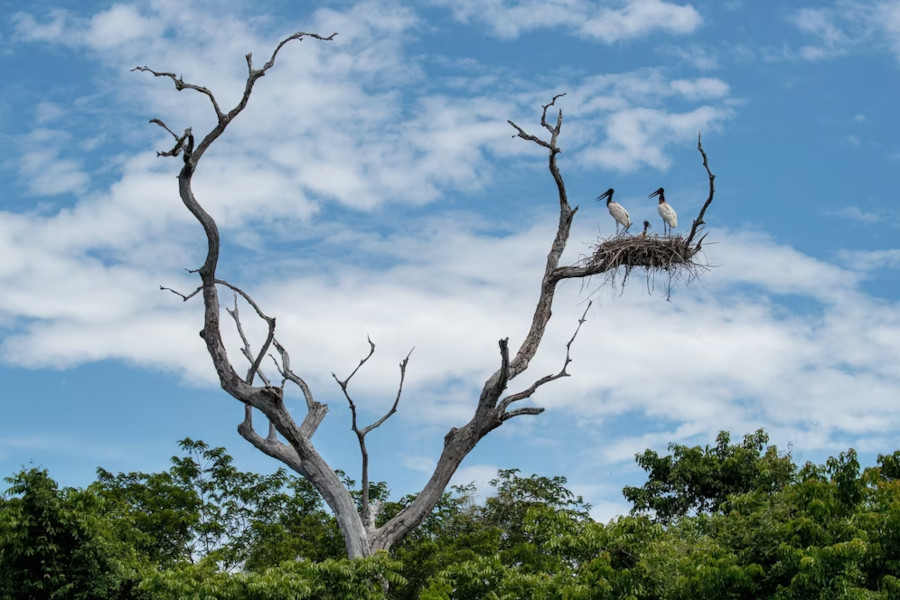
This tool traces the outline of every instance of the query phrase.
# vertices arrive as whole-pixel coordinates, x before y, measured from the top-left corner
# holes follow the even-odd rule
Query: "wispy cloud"
[[[884,0],[873,2],[862,2],[855,0],[838,0],[824,5],[800,9],[790,15],[790,20],[799,30],[815,39],[815,43],[800,47],[796,52],[800,58],[813,61],[825,60],[837,57],[862,48],[869,49],[875,48],[886,49],[900,61],[900,3],[895,0]]]
[[[57,129],[37,128],[19,140],[22,151],[18,164],[19,178],[31,194],[50,196],[68,193],[79,193],[87,190],[90,178],[81,161],[73,157],[61,157],[61,149],[72,137],[69,132]]]
[[[864,251],[842,251],[838,256],[843,262],[852,268],[862,271],[873,271],[886,268],[892,269],[896,269],[900,268],[900,249],[892,249],[890,250]]]
[[[829,211],[825,214],[832,216],[846,219],[867,225],[871,225],[877,223],[884,222],[889,219],[884,213],[871,210],[864,210],[856,205],[850,205],[838,210],[833,211]]]
[[[690,4],[682,5],[662,0],[625,0],[614,2],[590,2],[586,0],[562,0],[513,2],[505,0],[432,0],[435,5],[450,7],[455,18],[464,23],[476,22],[486,25],[497,37],[511,39],[531,31],[544,28],[562,28],[580,37],[610,43],[643,37],[657,31],[675,34],[686,34],[695,31],[701,24],[702,20],[698,12]]]
[[[710,132],[719,130],[735,114],[729,84],[717,78],[669,79],[659,69],[643,69],[635,72],[587,77],[566,96],[565,103],[572,117],[568,144],[574,146],[573,153],[578,165],[587,169],[603,168],[626,172],[648,167],[665,171],[670,164],[669,148],[695,140],[698,131]],[[685,101],[695,103],[693,108],[672,108],[671,104],[682,107]]]
[[[661,48],[662,52],[692,66],[697,69],[703,71],[715,70],[719,68],[719,62],[718,53],[709,48],[696,44],[686,45],[678,45],[667,45]]]

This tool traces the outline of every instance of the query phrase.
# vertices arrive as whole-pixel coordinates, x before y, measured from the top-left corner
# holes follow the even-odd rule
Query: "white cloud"
[[[843,55],[858,48],[887,48],[900,62],[900,3],[895,0],[884,0],[873,2],[862,2],[855,0],[838,0],[815,8],[802,8],[792,14],[789,19],[798,29],[816,39],[816,44],[802,46],[798,51],[798,56],[803,59],[814,61],[830,59]]]
[[[592,16],[582,24],[580,30],[583,34],[600,39],[608,43],[620,40],[643,36],[655,30],[660,30],[672,33],[686,34],[692,32],[701,25],[701,17],[691,5],[679,5],[659,0],[628,0],[622,8],[601,10],[596,16]]]
[[[503,38],[515,38],[525,33],[543,28],[563,28],[580,37],[611,43],[643,37],[655,31],[662,31],[675,34],[686,34],[695,31],[702,22],[700,15],[691,5],[681,5],[661,0],[628,0],[601,3],[584,0],[563,0],[512,2],[505,0],[432,0],[435,5],[450,7],[456,19],[464,23],[482,22],[489,27],[496,36]]]
[[[424,79],[418,58],[407,56],[404,41],[419,25],[418,16],[400,5],[361,2],[342,12],[322,8],[313,15],[314,31],[340,32],[334,42],[306,42],[285,47],[271,76],[264,78],[248,109],[230,127],[197,174],[196,188],[215,200],[207,203],[225,228],[249,220],[307,219],[329,201],[368,211],[387,202],[418,205],[435,201],[447,189],[478,191],[493,179],[492,156],[523,155],[533,149],[511,137],[506,118],[525,113],[533,123],[535,107],[547,100],[545,91],[511,94],[488,90],[465,96],[420,87]],[[131,111],[141,105],[143,117],[159,117],[178,132],[188,124],[200,132],[212,125],[208,99],[189,91],[175,92],[168,80],[128,71],[136,63],[162,70],[176,70],[188,81],[210,87],[226,109],[238,98],[246,73],[240,57],[249,48],[264,48],[254,56],[259,65],[274,44],[254,31],[254,22],[212,15],[168,1],[135,7],[118,5],[87,18],[54,12],[50,25],[21,12],[16,18],[20,36],[93,51],[110,72],[109,92]],[[645,70],[633,73],[585,78],[566,99],[565,109],[580,120],[570,153],[583,167],[628,171],[648,165],[661,170],[669,166],[668,146],[694,137],[699,129],[716,130],[731,114],[728,84],[713,78],[667,80],[659,71]],[[76,159],[54,160],[56,154],[36,152],[23,158],[22,174],[45,168],[48,175],[29,183],[36,194],[86,190],[90,182]],[[638,15],[675,6],[655,1],[638,1],[616,10],[628,15]],[[103,152],[102,136],[118,140],[122,123],[112,122],[84,149]],[[666,98],[678,98],[700,105],[677,112],[661,106]],[[97,46],[98,29],[120,27],[121,33]],[[155,147],[165,150],[172,142],[161,136]],[[153,126],[145,126],[138,140],[145,142]]]
[[[436,464],[434,458],[418,455],[416,456],[405,456],[403,459],[403,463],[406,468],[415,471],[425,473],[430,475],[433,471]]]
[[[154,36],[158,24],[140,14],[137,8],[131,5],[115,4],[107,10],[99,13],[91,19],[89,28],[86,32],[86,42],[98,50],[104,50],[118,47],[126,43]]]
[[[478,464],[466,465],[458,469],[451,479],[450,486],[465,486],[473,482],[476,488],[473,500],[477,503],[483,503],[486,498],[489,497],[493,490],[489,482],[497,478],[498,474],[498,467],[493,465]]]
[[[895,269],[900,268],[900,249],[891,249],[889,250],[867,251],[844,251],[839,254],[839,258],[849,267],[860,271],[867,272],[887,268],[891,268]]]
[[[686,46],[680,45],[668,45],[660,49],[667,55],[674,57],[692,66],[697,69],[705,71],[719,69],[719,60],[716,52],[710,49],[697,44],[693,44]]]
[[[18,37],[25,40],[34,41],[54,41],[65,38],[63,34],[69,25],[70,16],[68,12],[61,9],[52,9],[41,23],[30,14],[22,12],[14,14],[11,19]]]
[[[882,29],[886,39],[898,60],[900,60],[900,2],[888,0],[879,4],[876,18]]]
[[[665,171],[670,165],[669,147],[695,143],[698,132],[716,132],[735,114],[728,84],[718,78],[668,79],[659,69],[642,69],[633,72],[585,77],[563,99],[568,116],[565,141],[567,153],[574,158],[578,166],[593,171],[598,167],[627,173],[648,167]],[[703,102],[692,108],[681,108],[684,103]],[[679,107],[674,109],[669,102]]]
[[[37,128],[19,141],[22,151],[18,166],[21,180],[31,194],[52,196],[61,194],[83,192],[88,188],[90,178],[79,159],[61,157],[61,147],[72,138],[71,133],[57,129]]]
[[[607,117],[605,123],[606,138],[599,147],[586,148],[581,155],[584,163],[598,165],[621,171],[634,171],[644,166],[665,170],[670,166],[671,160],[665,151],[670,144],[683,143],[693,138],[701,131],[716,131],[724,121],[731,117],[732,111],[725,107],[703,106],[685,113],[671,113],[664,109],[648,108],[631,108],[614,112]]]
[[[858,288],[862,273],[821,262],[762,237],[716,230],[715,262],[724,265],[707,274],[704,288],[692,287],[665,303],[662,291],[649,297],[637,276],[623,295],[602,293],[575,345],[571,377],[536,395],[535,403],[588,420],[608,421],[638,415],[672,424],[651,437],[622,435],[603,451],[604,461],[628,460],[642,448],[727,429],[747,432],[763,424],[777,437],[819,431],[823,445],[837,435],[858,439],[888,433],[900,423],[895,400],[900,380],[889,358],[900,352],[900,307],[865,296]],[[417,401],[404,405],[400,419],[441,429],[468,419],[479,384],[498,365],[496,339],[509,336],[514,349],[524,334],[551,229],[542,227],[498,238],[475,233],[446,220],[444,229],[421,227],[418,235],[385,239],[362,235],[359,250],[370,255],[408,256],[386,271],[349,267],[338,254],[319,266],[333,275],[281,272],[281,278],[255,285],[256,300],[279,319],[279,336],[316,390],[329,389],[328,373],[352,367],[365,349],[366,334],[379,344],[371,368],[360,371],[356,385],[367,393],[366,412],[379,415],[391,401],[397,385],[396,363],[415,345],[406,391]],[[176,371],[193,380],[210,380],[208,360],[196,334],[200,313],[198,302],[183,305],[174,297],[150,290],[146,280],[121,269],[95,275],[80,265],[67,289],[49,280],[41,282],[42,303],[19,294],[5,300],[15,313],[27,308],[40,320],[4,342],[6,360],[55,366],[109,357]],[[584,294],[574,285],[561,289],[545,345],[515,389],[527,385],[533,377],[559,369],[560,353],[573,330]],[[817,307],[802,314],[791,309],[793,297]],[[895,252],[872,259],[896,265]],[[235,334],[228,332],[229,342],[236,351]],[[245,308],[248,331],[255,331]]]
[[[680,79],[671,81],[670,85],[677,93],[690,100],[699,100],[718,99],[727,97],[729,93],[729,87],[726,83],[719,79],[711,78],[698,78],[700,79],[690,80]]]
[[[864,210],[854,204],[835,211],[831,211],[826,214],[833,216],[843,218],[869,225],[881,222],[885,220],[884,216],[876,212],[869,210]]]

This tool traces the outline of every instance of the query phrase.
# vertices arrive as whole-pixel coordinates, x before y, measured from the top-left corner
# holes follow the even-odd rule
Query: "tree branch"
[[[393,404],[387,413],[370,425],[361,429],[358,427],[357,412],[356,406],[351,397],[348,390],[349,381],[366,362],[371,358],[375,350],[375,345],[370,338],[367,338],[370,348],[368,353],[346,379],[340,380],[333,372],[332,375],[337,382],[349,404],[352,415],[352,431],[357,435],[361,456],[361,509],[364,526],[370,531],[374,530],[374,522],[375,516],[371,509],[369,499],[369,478],[368,471],[369,457],[364,437],[371,431],[379,427],[390,417],[396,413],[402,391],[407,365],[412,351],[400,362],[400,380],[397,393]]]
[[[407,356],[399,363],[400,371],[400,380],[395,400],[390,410],[378,420],[363,429],[362,434],[364,435],[379,427],[390,417],[396,412],[402,393],[403,385],[405,380],[406,368],[410,357],[413,350],[411,349]]]
[[[194,296],[203,289],[203,285],[199,287],[189,294],[185,295],[170,288],[164,286],[160,286],[160,290],[169,291],[174,294],[182,298],[183,301],[187,301]]]
[[[137,66],[130,71],[148,72],[157,77],[166,77],[172,80],[177,91],[181,91],[185,89],[193,90],[208,97],[218,118],[221,120],[224,116],[213,94],[208,88],[185,82],[181,76],[177,76],[173,73],[169,72],[158,72],[145,66]],[[152,122],[162,123],[155,118]]]
[[[539,407],[524,407],[511,411],[507,412],[500,418],[504,421],[508,420],[515,417],[525,415],[538,415],[542,413],[546,409]]]
[[[174,137],[177,143],[184,139],[185,135],[180,137],[171,130],[164,122],[157,118],[152,118],[149,122],[153,124],[156,124],[165,130]]]
[[[265,385],[270,387],[270,382],[260,367],[259,362],[263,356],[262,352],[258,357],[253,357],[250,343],[244,331],[239,315],[239,310],[237,302],[237,293],[234,293],[234,309],[225,308],[235,322],[236,328],[243,343],[242,352],[245,357],[251,365],[245,380],[251,384],[255,374],[258,374]],[[266,344],[267,346],[273,338],[274,332],[274,318],[270,324],[269,335]]]
[[[699,228],[705,224],[703,219],[706,211],[713,200],[715,189],[714,184],[715,176],[709,168],[707,156],[702,146],[701,134],[698,132],[698,142],[697,146],[703,160],[702,163],[707,173],[709,181],[709,190],[708,197],[701,209],[697,217],[693,222],[692,227],[684,243],[685,248],[689,248],[692,241]],[[702,238],[697,244],[696,251],[699,251],[702,243]]]
[[[517,411],[508,412],[507,409],[512,403],[529,398],[536,392],[538,388],[550,382],[560,378],[571,376],[567,371],[567,366],[572,362],[571,353],[571,347],[577,336],[584,322],[586,322],[586,315],[592,304],[590,300],[582,315],[572,336],[566,344],[566,353],[564,363],[561,369],[558,373],[544,376],[537,380],[528,388],[518,393],[509,395],[499,403],[498,408],[501,414],[500,418],[504,421],[519,414],[538,414],[544,410],[543,408],[533,409],[539,412],[527,412],[515,414]]]
[[[324,415],[326,408],[312,400],[305,386],[301,386],[310,409],[302,426],[298,428],[283,403],[284,388],[256,387],[238,375],[228,357],[222,337],[216,273],[220,250],[220,237],[216,222],[195,197],[192,188],[192,177],[200,160],[209,146],[224,132],[228,125],[246,106],[256,81],[271,68],[280,49],[290,41],[310,37],[322,40],[333,39],[301,32],[288,37],[277,46],[270,59],[261,69],[253,69],[251,59],[247,55],[248,73],[242,97],[235,107],[225,114],[211,91],[204,87],[187,83],[172,73],[158,72],[143,66],[135,69],[172,80],[177,90],[191,89],[209,97],[216,114],[217,123],[196,146],[190,128],[177,140],[174,149],[163,156],[183,154],[183,165],[178,177],[179,194],[185,206],[202,226],[207,242],[207,257],[197,272],[201,277],[204,306],[204,325],[201,333],[223,389],[237,400],[259,410],[267,417],[274,428],[289,443],[290,451],[276,439],[270,427],[270,437],[263,439],[254,433],[251,421],[243,422],[239,428],[241,435],[260,450],[284,462],[308,478],[335,514],[344,537],[348,556],[354,557],[370,555],[366,533],[351,496],[333,470],[318,453],[309,439]],[[291,373],[286,351],[281,348],[284,377]],[[257,358],[251,372],[256,373],[265,350]],[[161,120],[154,123],[173,133]],[[266,342],[277,346],[274,336]],[[298,378],[289,378],[293,381],[303,381]]]
[[[270,346],[274,339],[276,323],[276,319],[266,315],[252,298],[241,289],[223,280],[215,279],[215,283],[226,286],[233,291],[235,295],[233,312],[226,307],[226,311],[232,316],[236,323],[240,335],[244,343],[243,353],[251,363],[251,367],[246,378],[248,384],[252,385],[255,374],[258,372],[267,387],[269,383],[260,369],[260,365]],[[237,298],[239,293],[254,309],[259,317],[267,323],[268,331],[266,339],[261,347],[260,351],[255,358],[251,358],[249,342],[244,334],[238,315]]]
[[[550,125],[547,121],[547,111],[563,94],[558,94],[547,104],[542,106],[541,125],[552,134],[548,143],[528,133],[511,121],[508,122],[519,132],[517,136],[549,149],[548,168],[556,184],[559,203],[559,216],[557,232],[548,255],[538,301],[533,315],[531,327],[510,366],[509,380],[525,370],[539,347],[547,324],[551,316],[551,309],[556,287],[559,279],[553,277],[566,246],[571,227],[577,208],[572,209],[568,202],[565,185],[557,164],[557,154],[561,152],[557,144],[562,124],[562,111],[559,110],[555,125]]]
[[[461,428],[452,428],[445,437],[444,448],[432,475],[416,499],[376,532],[372,545],[374,549],[387,549],[413,529],[430,513],[454,473],[463,459],[485,435],[502,424],[504,415],[535,414],[536,409],[528,408],[505,413],[498,408],[497,404],[509,381],[525,370],[538,349],[550,317],[556,285],[560,279],[554,276],[567,243],[573,219],[577,209],[569,206],[565,185],[557,165],[557,156],[561,150],[556,143],[562,127],[562,111],[558,112],[555,124],[551,125],[547,120],[547,112],[563,94],[559,94],[543,107],[541,125],[550,132],[550,140],[544,140],[530,134],[513,122],[508,122],[517,132],[516,136],[548,149],[548,167],[557,187],[559,207],[559,218],[557,231],[548,254],[538,300],[533,316],[531,326],[515,357],[510,361],[507,339],[500,340],[501,366],[485,381],[473,418]]]

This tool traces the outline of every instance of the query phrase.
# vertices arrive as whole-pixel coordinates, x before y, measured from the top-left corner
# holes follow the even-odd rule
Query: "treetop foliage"
[[[24,469],[5,480],[11,485],[0,499],[0,600],[63,599],[420,599],[694,599],[698,598],[851,599],[900,599],[900,451],[879,456],[875,466],[862,468],[852,448],[820,465],[809,463],[799,467],[769,444],[764,431],[756,431],[734,445],[723,431],[714,444],[703,448],[672,445],[666,457],[648,451],[637,456],[649,477],[643,487],[630,488],[634,511],[605,524],[591,520],[587,503],[567,489],[565,477],[522,476],[517,469],[500,470],[485,501],[477,501],[474,486],[459,486],[444,495],[424,523],[391,551],[359,559],[347,560],[339,529],[308,481],[280,470],[268,476],[239,471],[224,449],[185,439],[169,470],[158,473],[111,473],[99,468],[97,480],[85,489],[59,488],[45,469]],[[393,501],[384,483],[372,483],[369,498],[383,502],[383,521],[398,513],[412,498]]]
[[[776,492],[792,481],[796,470],[789,454],[780,455],[776,446],[767,446],[769,436],[761,429],[745,436],[741,444],[730,444],[729,432],[719,432],[715,445],[702,448],[673,444],[669,445],[670,456],[661,457],[650,449],[636,456],[636,461],[648,474],[648,480],[642,487],[626,487],[623,491],[625,498],[633,504],[632,514],[652,514],[656,520],[667,522],[694,512],[708,512],[722,507],[730,495],[747,493],[757,490],[764,492]]]

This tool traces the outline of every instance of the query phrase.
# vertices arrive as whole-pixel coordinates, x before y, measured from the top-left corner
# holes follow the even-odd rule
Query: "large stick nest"
[[[622,284],[627,280],[634,268],[645,269],[649,283],[656,275],[664,275],[667,295],[671,290],[671,283],[678,281],[690,282],[710,267],[702,257],[701,248],[702,238],[698,244],[692,245],[682,236],[663,237],[655,235],[638,235],[634,236],[623,234],[608,238],[599,238],[592,248],[592,253],[582,259],[580,266],[595,274],[603,275],[605,283],[610,282],[614,283],[621,266],[624,270]]]

